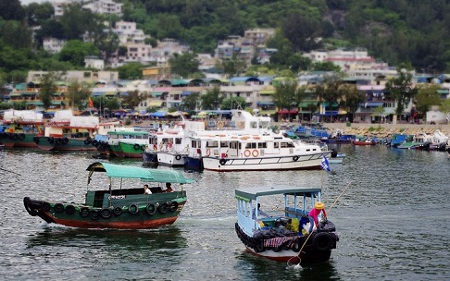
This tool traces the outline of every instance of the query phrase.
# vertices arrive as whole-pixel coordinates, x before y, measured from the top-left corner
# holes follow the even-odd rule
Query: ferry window
[[[197,142],[193,140],[192,142],[191,140],[191,147],[193,148],[197,148]]]
[[[175,138],[175,144],[181,144],[182,143],[182,139],[180,138]]]
[[[286,142],[282,142],[280,143],[282,148],[284,148],[288,147]]]
[[[220,145],[220,147],[228,147],[229,146],[228,142],[221,142]]]
[[[279,142],[274,142],[274,148],[279,148]]]
[[[265,143],[258,143],[258,148],[267,148],[267,143],[263,142]]]
[[[290,142],[286,144],[289,146],[287,147],[294,147],[294,144]]]
[[[250,121],[250,127],[253,128],[257,128],[257,122],[256,121],[252,121],[251,123]]]
[[[308,149],[306,149],[307,152],[308,150],[308,152],[312,150]]]

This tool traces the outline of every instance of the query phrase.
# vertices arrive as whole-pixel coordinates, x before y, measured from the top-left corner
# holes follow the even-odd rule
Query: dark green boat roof
[[[119,165],[99,162],[96,162],[88,166],[87,171],[94,172],[106,172],[108,177],[117,178],[137,178],[143,181],[148,182],[158,182],[181,183],[191,183],[195,182],[194,180],[184,177],[180,171],[165,170],[149,169],[140,167]]]
[[[235,195],[241,197],[249,199],[254,200],[259,196],[263,196],[279,194],[295,194],[299,196],[302,195],[311,196],[311,194],[317,194],[321,192],[321,188],[302,187],[294,186],[264,186],[262,187],[257,187],[237,189],[235,191]]]

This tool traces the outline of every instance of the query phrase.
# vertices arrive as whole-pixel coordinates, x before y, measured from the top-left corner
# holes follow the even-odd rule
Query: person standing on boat
[[[309,216],[313,218],[316,226],[317,227],[319,223],[319,216],[322,215],[322,219],[326,219],[327,215],[326,216],[325,206],[323,202],[316,202],[313,209],[309,212]]]
[[[164,192],[172,192],[173,190],[171,186],[171,183],[166,183],[166,190],[165,188]]]
[[[258,205],[258,217],[264,216],[265,217],[270,217],[270,215],[266,213],[262,210],[260,208],[261,206],[259,202]],[[256,209],[253,209],[253,219],[256,219]]]
[[[144,188],[144,193],[147,194],[152,194],[152,193],[147,183],[146,185],[145,183]]]

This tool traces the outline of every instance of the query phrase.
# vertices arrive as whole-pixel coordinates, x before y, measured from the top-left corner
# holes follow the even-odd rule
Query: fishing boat
[[[376,145],[377,143],[373,138],[367,137],[360,137],[353,140],[352,139],[352,144],[358,146]]]
[[[324,219],[316,225],[313,218],[308,215],[310,209],[314,208],[315,204],[321,200],[321,188],[286,186],[266,186],[264,187],[240,188],[235,190],[235,197],[237,201],[237,220],[235,227],[237,235],[245,246],[246,250],[255,255],[277,261],[287,261],[293,263],[311,263],[324,262],[330,259],[332,249],[336,249],[336,244],[339,239],[334,225],[331,221]],[[270,212],[268,217],[256,206],[264,202],[270,202],[275,205],[275,211]]]
[[[192,183],[194,181],[183,176],[180,171],[148,169],[140,167],[119,165],[97,162],[88,166],[88,190],[85,196],[85,201],[81,203],[75,203],[63,201],[47,201],[35,200],[27,197],[23,199],[25,208],[31,216],[38,216],[46,222],[73,227],[88,228],[148,229],[174,223],[178,217],[187,199],[186,191],[182,189],[182,184]],[[179,190],[165,193],[161,185],[167,183],[181,184]],[[143,183],[150,185],[151,195],[144,192]],[[100,189],[90,189],[91,185],[100,186]],[[100,175],[94,178],[93,174]],[[104,189],[105,185],[110,188]]]
[[[0,132],[0,140],[6,148],[11,148],[22,147],[33,148],[37,147],[36,143],[34,142],[34,138],[38,135],[42,135],[43,133],[44,125],[43,114],[30,110],[11,110],[13,109],[5,111],[3,121],[3,125],[4,129],[3,132]]]
[[[142,158],[142,154],[145,150],[148,144],[148,140],[149,132],[144,131],[140,131],[133,128],[128,128],[121,130],[117,130],[108,132],[108,146],[111,154],[117,157],[126,158]]]
[[[95,151],[96,147],[92,145],[92,143],[94,136],[99,124],[99,118],[95,116],[74,116],[71,110],[62,110],[55,113],[55,115],[50,122],[45,125],[45,132],[43,136],[35,136],[34,141],[40,149],[48,151]]]

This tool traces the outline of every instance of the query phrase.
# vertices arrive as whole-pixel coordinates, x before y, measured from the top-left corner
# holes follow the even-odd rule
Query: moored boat
[[[9,110],[5,111],[3,120],[4,128],[3,132],[0,132],[0,140],[6,148],[11,148],[22,147],[33,148],[37,147],[36,143],[34,142],[34,138],[38,135],[42,135],[44,126],[43,114],[30,110]]]
[[[135,130],[134,128],[127,128],[129,129],[119,130],[108,132],[108,146],[111,154],[118,157],[127,158],[141,158],[143,152],[147,148],[149,132]]]
[[[28,197],[24,197],[24,205],[29,214],[33,216],[38,216],[48,223],[53,223],[68,226],[84,228],[108,228],[131,229],[146,229],[174,223],[187,200],[186,193],[182,188],[182,184],[190,183],[194,181],[186,178],[178,171],[147,169],[139,167],[117,165],[106,163],[97,162],[88,166],[88,190],[85,197],[85,201],[81,203],[44,201],[31,199]],[[181,187],[179,191],[164,192],[161,185],[167,183],[178,183]],[[142,187],[142,183],[149,184],[154,182],[155,186],[150,186],[152,193],[147,195]],[[109,185],[109,189],[89,189],[91,182],[95,182],[103,188]],[[93,179],[93,174],[106,173],[107,178],[101,177]],[[108,181],[100,183],[101,179]]]
[[[378,143],[375,140],[375,139],[368,137],[369,138],[364,137],[362,138],[357,138],[351,141],[353,145],[362,146],[371,145],[375,145]]]
[[[314,263],[326,261],[330,259],[332,249],[336,249],[336,243],[339,239],[334,224],[325,218],[316,224],[314,218],[309,216],[309,209],[314,208],[321,199],[321,188],[315,188],[288,186],[275,186],[271,186],[236,189],[235,196],[237,203],[237,220],[235,227],[237,235],[249,252],[257,256],[279,261],[288,261],[292,263]],[[284,207],[266,216],[257,206],[264,200],[279,204]]]

